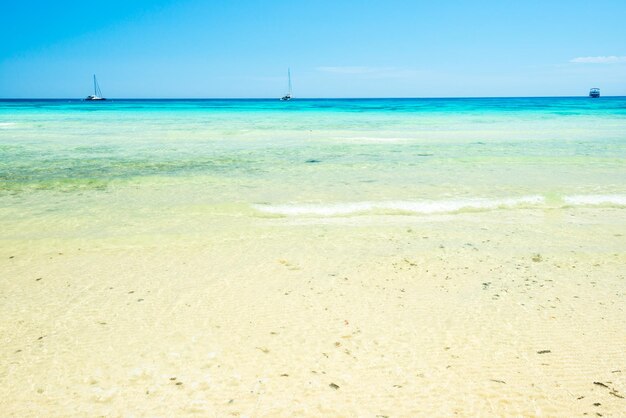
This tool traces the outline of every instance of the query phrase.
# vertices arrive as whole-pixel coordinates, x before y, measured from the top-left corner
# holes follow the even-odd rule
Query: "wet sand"
[[[193,233],[29,241],[13,239],[0,242],[0,330],[0,416],[361,416],[382,417],[474,415],[539,416],[619,416],[626,408],[626,314],[624,309],[626,292],[626,223],[621,209],[526,210],[432,216],[368,216],[318,219],[258,218],[207,226]]]

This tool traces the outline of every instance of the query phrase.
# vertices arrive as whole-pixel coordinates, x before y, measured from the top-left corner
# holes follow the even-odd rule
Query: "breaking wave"
[[[567,196],[562,199],[566,204],[574,206],[593,206],[597,205],[610,206],[626,206],[626,195],[610,194],[612,195],[577,195]]]
[[[265,213],[287,216],[341,216],[364,213],[397,214],[425,214],[448,213],[473,210],[475,211],[524,206],[534,206],[542,204],[545,199],[541,196],[525,196],[517,198],[495,199],[480,198],[468,199],[438,200],[404,201],[359,202],[326,204],[316,204],[254,205],[255,209]]]
[[[616,194],[609,195],[572,195],[564,196],[557,201],[547,202],[545,197],[539,195],[505,198],[478,198],[435,200],[398,201],[368,201],[324,204],[320,203],[268,204],[253,204],[254,209],[264,213],[281,216],[316,216],[321,217],[375,214],[383,215],[402,214],[437,214],[484,211],[503,209],[528,208],[546,208],[598,206],[607,207],[626,207],[626,195]]]

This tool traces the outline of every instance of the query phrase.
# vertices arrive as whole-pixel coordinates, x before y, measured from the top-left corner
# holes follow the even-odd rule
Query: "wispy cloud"
[[[356,66],[323,66],[315,68],[317,71],[326,73],[344,75],[356,75],[371,78],[397,78],[410,76],[416,74],[415,70],[393,67],[378,67]]]
[[[569,61],[575,63],[603,64],[622,63],[626,63],[626,56],[591,56],[587,57],[578,57]]]

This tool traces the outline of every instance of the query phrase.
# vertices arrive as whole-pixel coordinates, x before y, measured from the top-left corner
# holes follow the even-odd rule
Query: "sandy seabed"
[[[569,208],[551,210],[523,210],[428,216],[361,216],[320,219],[308,218],[190,219],[203,227],[194,232],[177,233],[175,226],[159,234],[30,240],[6,239],[0,241],[0,415],[20,417],[117,416],[318,417],[513,416],[626,416],[626,220],[623,208]]]

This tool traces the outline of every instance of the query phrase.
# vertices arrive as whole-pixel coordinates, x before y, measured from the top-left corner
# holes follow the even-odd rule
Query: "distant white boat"
[[[94,73],[93,77],[94,87],[94,94],[86,97],[85,100],[90,101],[106,100],[106,99],[102,97],[102,94],[99,86],[97,82],[96,76]]]
[[[292,96],[292,86],[291,82],[290,69],[288,69],[288,93],[279,99],[282,101],[286,101],[291,100]]]

